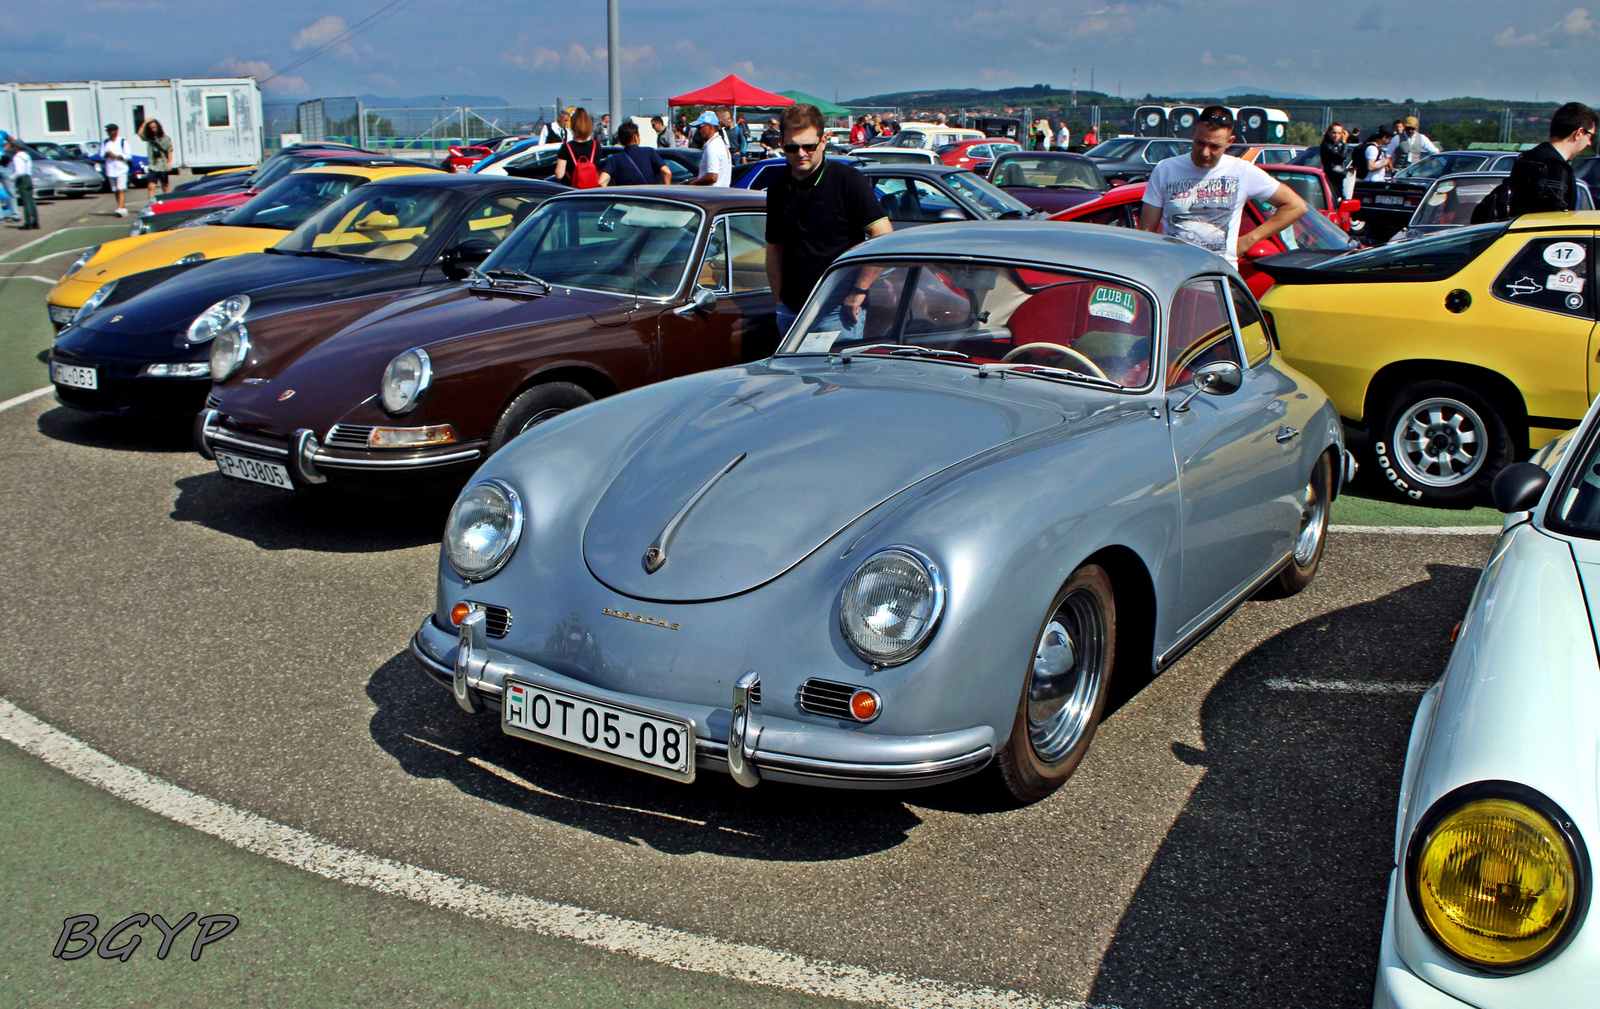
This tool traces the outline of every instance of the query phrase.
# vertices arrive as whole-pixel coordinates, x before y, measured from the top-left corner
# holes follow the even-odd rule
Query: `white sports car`
[[[1600,837],[1596,764],[1600,753],[1600,670],[1594,626],[1600,603],[1600,408],[1592,405],[1585,423],[1543,448],[1532,462],[1509,465],[1494,482],[1495,503],[1508,517],[1458,632],[1453,653],[1442,678],[1423,697],[1412,730],[1401,788],[1395,854],[1374,999],[1376,1009],[1594,1006],[1600,1003],[1600,921],[1587,920],[1594,881],[1587,843]]]

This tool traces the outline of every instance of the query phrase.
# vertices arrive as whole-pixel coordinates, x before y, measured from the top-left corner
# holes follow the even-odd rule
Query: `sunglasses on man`
[[[823,145],[823,141],[819,140],[810,144],[789,143],[783,144],[781,149],[787,154],[797,154],[803,151],[807,153],[814,153],[819,147]]]
[[[1235,121],[1229,116],[1200,116],[1198,122],[1210,125],[1214,127],[1221,127],[1231,129],[1235,126]]]

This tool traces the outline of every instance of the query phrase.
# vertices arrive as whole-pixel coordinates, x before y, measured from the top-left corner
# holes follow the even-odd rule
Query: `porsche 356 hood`
[[[733,377],[691,401],[626,463],[603,493],[584,529],[583,556],[594,575],[614,590],[640,599],[683,602],[714,599],[745,592],[783,573],[860,515],[913,483],[962,460],[1065,420],[1061,412],[1007,397],[985,396],[970,386],[979,380],[969,371],[909,362],[855,364],[819,375],[775,373],[758,366],[729,373]]]

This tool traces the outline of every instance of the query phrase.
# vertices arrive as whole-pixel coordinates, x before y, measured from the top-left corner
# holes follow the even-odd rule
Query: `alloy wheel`
[[[1483,465],[1487,442],[1485,423],[1476,411],[1460,401],[1448,398],[1430,398],[1417,403],[1404,410],[1396,421],[1392,437],[1395,459],[1405,476],[1424,486],[1451,487],[1470,481]]]

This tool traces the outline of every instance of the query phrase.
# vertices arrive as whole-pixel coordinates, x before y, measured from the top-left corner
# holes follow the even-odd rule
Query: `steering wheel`
[[[1035,342],[1018,346],[1003,356],[1002,362],[1011,362],[1025,353],[1041,350],[1050,350],[1059,353],[1063,359],[1059,363],[1077,371],[1109,381],[1109,378],[1095,362],[1080,352],[1068,347],[1048,342]]]

